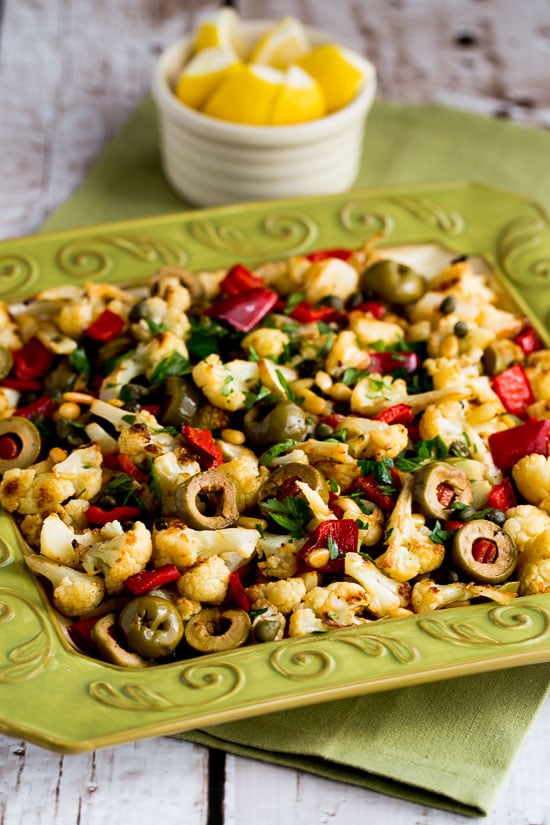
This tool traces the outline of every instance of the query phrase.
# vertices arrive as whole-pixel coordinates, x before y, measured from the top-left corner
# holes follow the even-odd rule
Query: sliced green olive
[[[136,653],[127,650],[120,645],[116,638],[116,617],[115,613],[111,613],[104,616],[93,625],[90,631],[90,635],[100,654],[104,659],[114,664],[125,667],[142,668],[147,666],[147,662],[140,656]]]
[[[130,649],[147,659],[154,659],[166,657],[176,648],[183,636],[183,622],[177,609],[173,603],[165,598],[148,594],[136,598],[129,602],[120,613],[118,619],[118,625]]]
[[[41,438],[37,427],[29,420],[23,417],[14,416],[0,421],[0,473],[5,473],[8,469],[19,468],[25,468],[33,464],[38,458],[41,447]]]
[[[176,508],[180,517],[190,528],[214,530],[222,529],[235,523],[239,516],[236,500],[236,488],[234,483],[225,475],[214,470],[209,470],[192,476],[176,488],[175,496]]]
[[[188,621],[185,626],[185,638],[189,646],[201,653],[208,653],[228,650],[244,645],[248,639],[251,622],[249,615],[245,611],[238,609],[207,608],[202,610]]]
[[[486,373],[492,376],[502,372],[514,363],[522,363],[524,359],[524,353],[520,346],[510,339],[496,339],[485,348],[483,355],[483,365]]]
[[[0,345],[0,380],[4,379],[10,372],[13,366],[13,358],[12,354],[10,350]]]
[[[192,422],[199,408],[201,398],[200,393],[193,381],[176,376],[169,376],[166,382],[166,393],[170,399],[168,406],[162,418],[161,423],[165,426],[171,426],[180,427],[182,423],[189,424]]]
[[[245,415],[243,422],[245,433],[252,443],[259,446],[267,446],[290,439],[298,441],[303,440],[308,430],[307,415],[298,405],[290,401],[283,401],[277,404],[262,417],[264,410],[260,405],[253,406]]]
[[[517,549],[511,537],[503,529],[493,522],[481,519],[477,519],[469,522],[459,529],[455,535],[452,548],[452,557],[454,564],[475,581],[482,583],[497,584],[503,582],[511,576],[516,566],[518,555]]]
[[[262,502],[269,498],[276,497],[285,484],[296,480],[304,482],[312,489],[319,493],[323,500],[328,503],[329,497],[329,488],[325,479],[318,470],[310,465],[297,462],[289,462],[288,464],[282,465],[277,468],[264,483],[260,489],[258,496],[258,503],[263,514],[267,516],[270,513],[262,511]]]
[[[372,265],[362,274],[360,284],[363,291],[372,291],[380,295],[390,303],[405,304],[416,301],[426,292],[426,280],[417,272],[405,264],[390,260],[379,260]]]
[[[459,502],[466,505],[471,505],[473,501],[473,491],[467,476],[463,470],[444,462],[436,462],[431,464],[427,464],[416,473],[413,490],[413,497],[426,517],[438,519],[445,519],[454,506]]]

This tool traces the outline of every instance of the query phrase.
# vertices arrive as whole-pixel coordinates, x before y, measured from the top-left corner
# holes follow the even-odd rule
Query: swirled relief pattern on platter
[[[12,622],[18,626],[33,627],[37,630],[28,639],[0,652],[5,655],[5,663],[0,658],[0,684],[13,684],[23,682],[33,678],[43,671],[53,650],[53,642],[45,613],[24,596],[6,588],[0,588],[0,626]],[[4,631],[5,644],[8,644],[8,636]],[[28,614],[23,618],[22,614],[24,610]],[[32,618],[29,622],[29,612]],[[14,602],[17,607],[12,606]]]
[[[0,255],[0,297],[10,301],[19,290],[29,291],[38,281],[40,270],[38,263],[32,258],[25,255],[8,254],[6,255]]]
[[[393,197],[376,198],[372,201],[366,200],[354,200],[342,206],[339,215],[339,220],[345,229],[356,234],[379,234],[383,237],[389,237],[398,223],[398,218],[386,209],[381,209],[380,204],[388,204],[393,207],[406,212],[418,222],[448,235],[454,236],[459,235],[465,230],[465,219],[459,211],[445,206],[430,198],[395,196]]]
[[[532,290],[549,287],[550,279],[550,255],[540,256],[536,251],[543,247],[544,241],[550,242],[550,227],[547,221],[540,215],[522,215],[508,222],[503,228],[497,240],[497,250],[498,262],[502,270],[510,279],[514,283],[524,289]]]
[[[267,215],[260,224],[261,238],[255,241],[250,233],[231,223],[217,223],[211,220],[192,220],[187,227],[193,238],[204,246],[230,255],[262,257],[275,254],[293,255],[314,243],[319,233],[319,226],[308,214],[296,212],[274,212]]]
[[[497,635],[487,633],[471,623],[460,621],[454,622],[450,619],[444,620],[433,617],[420,620],[418,624],[419,628],[430,636],[448,644],[471,647],[479,647],[496,646],[500,647],[537,641],[548,635],[550,624],[550,613],[545,609],[532,606],[526,606],[511,605],[505,607],[495,608],[488,615],[488,619],[496,630],[522,633],[521,638],[511,637],[502,638]]]
[[[137,262],[151,265],[150,276],[158,266],[171,264],[182,265],[186,262],[186,256],[182,249],[173,241],[156,236],[132,236],[115,235],[111,236],[99,236],[74,240],[63,245],[59,250],[56,257],[56,264],[63,274],[73,279],[81,281],[96,279],[105,279],[114,274],[118,281],[122,279],[116,269],[117,261],[112,251],[120,251],[129,255]]]

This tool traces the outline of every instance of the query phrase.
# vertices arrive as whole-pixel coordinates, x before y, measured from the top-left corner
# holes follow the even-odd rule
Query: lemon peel
[[[179,100],[192,108],[199,109],[222,81],[226,77],[239,66],[240,62],[232,50],[216,47],[207,47],[194,55],[181,72],[176,83],[175,92]]]
[[[205,17],[198,27],[194,40],[192,51],[196,53],[207,48],[215,47],[234,51],[237,56],[244,58],[244,45],[240,30],[240,17],[233,7],[223,7],[213,14]]]
[[[240,64],[219,84],[202,108],[203,113],[222,120],[251,125],[269,125],[275,98],[284,81],[284,74],[276,69],[267,66],[251,64]]]
[[[343,46],[334,44],[323,44],[313,49],[307,54],[298,60],[297,64],[312,76],[320,84],[325,96],[327,113],[331,113],[349,104],[356,96],[365,80],[365,65],[360,56]]]
[[[271,125],[287,125],[305,122],[322,117],[326,112],[325,98],[320,84],[297,65],[291,65],[285,75],[283,83],[275,98],[270,120]]]
[[[300,21],[288,15],[272,25],[260,39],[250,57],[250,63],[264,64],[279,69],[285,69],[309,52],[312,48],[306,32]]]

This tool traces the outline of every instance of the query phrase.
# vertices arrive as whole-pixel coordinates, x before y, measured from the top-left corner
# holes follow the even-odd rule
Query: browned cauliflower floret
[[[222,603],[226,595],[229,581],[230,571],[221,556],[214,554],[185,571],[178,581],[178,591],[189,599],[198,602],[204,602],[211,605],[218,605]]]
[[[110,594],[120,592],[127,578],[143,570],[151,557],[152,549],[151,533],[142,522],[137,521],[130,530],[125,532],[118,521],[112,521],[105,525],[99,532],[99,539],[84,549],[81,558],[82,567],[91,575],[99,574],[104,577],[107,590]]]

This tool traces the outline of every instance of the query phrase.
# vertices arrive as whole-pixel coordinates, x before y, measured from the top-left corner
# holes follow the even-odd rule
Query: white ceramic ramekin
[[[168,47],[159,58],[154,71],[153,94],[158,113],[162,162],[167,180],[180,196],[196,206],[212,206],[246,201],[343,192],[350,188],[357,176],[361,160],[365,122],[376,93],[376,76],[374,66],[363,58],[367,80],[356,98],[348,105],[335,113],[310,122],[287,126],[252,126],[223,121],[202,114],[180,103],[173,92],[175,81],[189,54],[192,38],[186,38]],[[242,21],[243,34],[252,41],[258,39],[273,21]],[[309,28],[307,32],[313,45],[336,41],[328,34]]]

